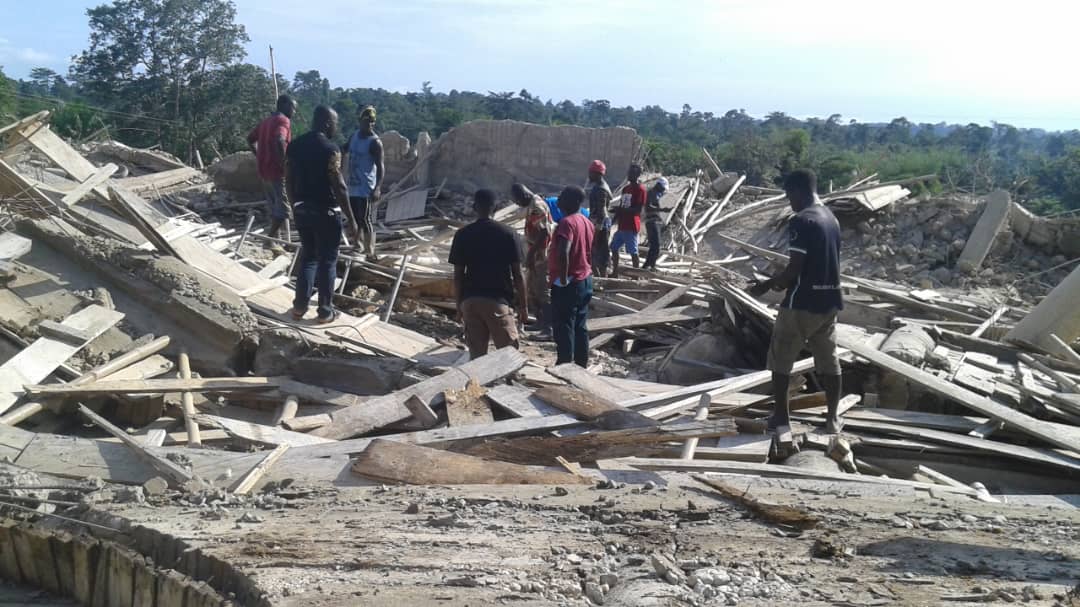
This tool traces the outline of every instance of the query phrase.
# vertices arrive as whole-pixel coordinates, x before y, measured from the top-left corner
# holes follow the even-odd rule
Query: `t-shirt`
[[[247,140],[256,145],[257,170],[260,178],[266,181],[278,181],[284,176],[281,164],[281,160],[278,156],[278,140],[284,138],[287,146],[291,139],[291,123],[289,118],[278,112],[275,112],[258,124],[249,134]]]
[[[303,203],[316,205],[326,208],[335,208],[348,201],[335,201],[331,185],[331,164],[335,165],[335,175],[340,167],[340,151],[337,145],[320,132],[311,131],[299,137],[287,149],[289,168],[288,180],[295,196],[294,204]]]
[[[664,192],[659,192],[654,189],[648,189],[647,198],[645,209],[645,217],[647,222],[655,222],[661,220],[661,206],[660,201],[664,194]]]
[[[788,290],[781,307],[803,310],[815,313],[826,313],[844,308],[840,283],[839,256],[841,241],[839,223],[829,208],[818,202],[797,213],[789,222],[789,253],[803,253],[806,257],[801,272],[796,281]]]
[[[588,195],[589,209],[589,217],[595,226],[601,226],[608,217],[608,208],[609,204],[612,199],[612,193],[609,186],[602,177],[598,182],[594,183],[590,182],[586,184],[585,189]]]
[[[541,255],[545,253],[549,244],[553,223],[547,201],[535,194],[526,211],[525,236],[526,245],[530,251],[536,249]]]
[[[591,276],[592,271],[591,267],[592,247],[595,231],[590,219],[577,212],[563,218],[558,222],[552,240],[548,258],[548,276],[550,284],[554,284],[556,280],[561,278],[557,250],[560,240],[569,241],[570,245],[567,276],[571,281],[581,281]]]
[[[377,181],[377,168],[374,155],[370,152],[373,143],[380,139],[375,134],[365,138],[358,130],[347,142],[346,147],[349,157],[349,196],[354,197],[368,197],[372,195]]]
[[[450,249],[449,264],[466,266],[461,298],[484,297],[498,300],[507,305],[514,300],[513,267],[522,261],[520,240],[513,230],[489,218],[483,218],[461,229],[455,235]]]
[[[641,226],[641,213],[646,201],[646,189],[641,183],[627,184],[623,189],[618,208],[616,209],[618,231],[627,231],[640,232]]]

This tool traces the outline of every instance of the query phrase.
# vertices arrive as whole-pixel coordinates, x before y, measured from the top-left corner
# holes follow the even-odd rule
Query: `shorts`
[[[836,326],[837,322],[837,311],[822,314],[802,310],[781,308],[774,325],[770,347],[768,353],[767,368],[773,372],[784,375],[790,375],[792,369],[804,347],[809,349],[814,358],[816,371],[821,375],[840,375],[841,371],[837,350]]]
[[[611,251],[617,254],[624,244],[628,254],[634,255],[638,255],[638,233],[634,231],[617,231],[611,241]]]
[[[284,179],[276,180],[263,180],[262,183],[268,206],[268,211],[272,219],[277,220],[283,220],[289,218],[291,210],[286,200]]]

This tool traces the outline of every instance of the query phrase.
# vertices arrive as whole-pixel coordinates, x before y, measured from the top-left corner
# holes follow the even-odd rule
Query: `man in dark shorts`
[[[648,191],[645,209],[645,219],[649,250],[642,268],[655,270],[662,246],[661,233],[663,225],[660,202],[668,188],[668,180],[661,176]]]
[[[585,189],[589,206],[589,217],[594,229],[594,241],[591,247],[592,251],[590,261],[593,273],[597,276],[602,277],[606,276],[610,258],[609,244],[611,236],[611,219],[609,215],[609,207],[613,196],[610,188],[605,179],[606,166],[601,160],[593,160],[588,169],[588,181]]]
[[[343,151],[349,191],[349,203],[359,226],[359,236],[369,261],[376,261],[374,218],[375,208],[381,195],[381,188],[385,172],[382,141],[374,131],[376,120],[376,109],[370,105],[361,109],[358,117],[360,128],[348,140]]]
[[[277,99],[276,111],[262,121],[249,133],[247,140],[249,147],[256,157],[258,174],[266,196],[271,223],[266,236],[275,237],[289,215],[289,202],[286,198],[285,183],[285,171],[286,153],[291,137],[291,119],[297,107],[296,102],[287,95],[282,95]]]
[[[287,151],[286,183],[301,241],[300,259],[292,315],[294,320],[301,320],[308,310],[313,288],[318,288],[317,324],[328,324],[336,318],[337,314],[332,305],[332,299],[343,219],[342,210],[351,236],[356,234],[357,227],[348,203],[347,189],[341,173],[341,156],[339,147],[331,141],[337,132],[338,117],[335,111],[325,106],[318,106],[315,110],[311,130],[294,141]]]
[[[785,179],[784,188],[795,216],[789,221],[789,263],[781,274],[752,286],[750,294],[760,296],[770,289],[786,290],[773,331],[768,360],[776,406],[768,424],[771,430],[790,425],[788,399],[791,370],[804,346],[808,347],[814,358],[817,375],[826,394],[827,406],[827,432],[838,433],[843,426],[838,411],[841,392],[841,369],[837,353],[836,326],[838,312],[844,307],[840,283],[840,227],[831,210],[820,202],[816,193],[816,176],[810,170],[796,170]]]
[[[497,349],[509,346],[518,347],[518,325],[511,302],[516,302],[518,317],[523,324],[528,317],[528,312],[525,282],[522,272],[521,243],[514,231],[491,218],[496,202],[494,191],[482,189],[475,192],[473,208],[479,219],[455,233],[448,260],[455,268],[454,285],[459,317],[464,324],[467,345],[472,360],[487,354],[490,339]]]
[[[563,215],[556,227],[548,254],[554,336],[557,347],[557,364],[573,362],[584,368],[588,365],[589,342],[587,328],[588,307],[593,293],[592,268],[591,263],[595,236],[593,224],[579,212],[586,196],[583,189],[571,186],[564,189],[558,199],[558,207]]]

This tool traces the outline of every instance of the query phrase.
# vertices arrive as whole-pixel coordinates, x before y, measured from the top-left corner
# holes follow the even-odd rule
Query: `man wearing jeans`
[[[380,197],[382,184],[385,173],[382,142],[375,133],[376,111],[374,107],[369,105],[360,110],[359,117],[360,129],[349,138],[344,151],[346,169],[348,174],[349,204],[358,223],[360,238],[363,242],[365,253],[369,261],[376,261],[374,218],[375,208]]]
[[[832,213],[816,196],[816,176],[810,170],[796,170],[785,179],[784,188],[795,216],[789,221],[789,263],[781,274],[753,286],[749,292],[757,297],[771,289],[786,290],[773,331],[768,357],[768,366],[771,371],[775,408],[767,426],[773,431],[789,425],[788,393],[792,368],[804,346],[808,346],[814,358],[816,371],[826,395],[828,433],[838,433],[843,425],[838,413],[841,390],[841,369],[837,353],[836,326],[838,313],[843,307],[839,270],[840,226]]]
[[[631,258],[634,269],[639,267],[638,238],[641,226],[641,216],[645,206],[647,194],[644,186],[638,182],[642,171],[640,165],[634,164],[629,167],[627,178],[628,183],[623,189],[615,214],[617,222],[617,231],[611,242],[612,277],[618,277],[619,263],[619,251],[624,246]]]
[[[459,316],[464,325],[466,340],[472,360],[487,354],[490,340],[497,349],[509,346],[518,347],[518,325],[511,302],[516,302],[519,317],[522,323],[528,316],[525,281],[522,272],[521,243],[514,231],[490,218],[496,203],[494,191],[482,189],[475,192],[473,208],[479,219],[455,233],[448,260],[455,267],[454,284]]]
[[[292,143],[287,152],[287,185],[301,241],[300,261],[292,313],[293,320],[302,320],[308,309],[313,287],[318,289],[317,324],[328,324],[338,316],[331,305],[342,226],[342,205],[350,234],[356,234],[356,223],[348,204],[347,190],[341,171],[341,155],[338,146],[331,141],[337,131],[338,118],[335,111],[325,106],[318,106],[315,110],[311,130]]]
[[[276,102],[276,111],[262,121],[249,133],[247,140],[250,149],[256,156],[258,174],[266,194],[271,222],[266,235],[274,238],[289,215],[289,202],[286,198],[285,185],[285,173],[286,151],[291,138],[291,119],[296,109],[296,102],[287,95],[281,95]]]
[[[558,207],[563,214],[554,232],[548,257],[551,292],[554,337],[557,345],[557,364],[573,362],[587,368],[589,348],[587,326],[588,307],[593,293],[591,264],[595,232],[592,222],[580,213],[580,209],[587,196],[582,188],[571,186],[564,189],[558,199]]]

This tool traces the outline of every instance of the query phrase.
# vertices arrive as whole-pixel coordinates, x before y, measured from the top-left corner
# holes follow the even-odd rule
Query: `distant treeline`
[[[571,124],[592,127],[628,126],[644,137],[648,168],[670,174],[688,174],[705,165],[701,149],[706,147],[723,169],[748,174],[749,184],[776,185],[783,174],[795,167],[807,166],[817,170],[823,187],[839,187],[876,172],[884,181],[932,173],[940,176],[929,188],[982,193],[995,188],[1006,188],[1031,209],[1044,214],[1080,209],[1080,131],[1053,133],[998,123],[957,125],[914,123],[899,117],[886,124],[861,123],[838,115],[800,120],[777,111],[760,120],[739,109],[719,115],[684,106],[678,114],[656,106],[616,107],[606,100],[563,101],[543,100],[525,90],[476,92],[465,91],[435,92],[427,82],[416,92],[402,93],[370,88],[336,88],[316,70],[298,72],[290,83],[278,75],[278,89],[296,97],[301,107],[294,129],[304,131],[314,105],[329,104],[341,114],[343,134],[355,129],[357,108],[370,103],[378,108],[379,130],[396,130],[413,140],[423,130],[435,137],[461,123],[476,119],[511,119],[543,124]],[[32,71],[28,79],[15,81],[0,74],[0,117],[11,119],[44,109],[54,109],[53,127],[64,136],[80,139],[104,134],[136,146],[156,145],[189,160],[197,149],[207,159],[245,148],[244,135],[273,105],[273,82],[264,68],[243,62],[246,30],[235,22],[235,8],[230,0],[118,0],[87,11],[91,30],[90,46],[75,59],[67,76],[42,67]],[[163,32],[160,23],[175,24]]]

